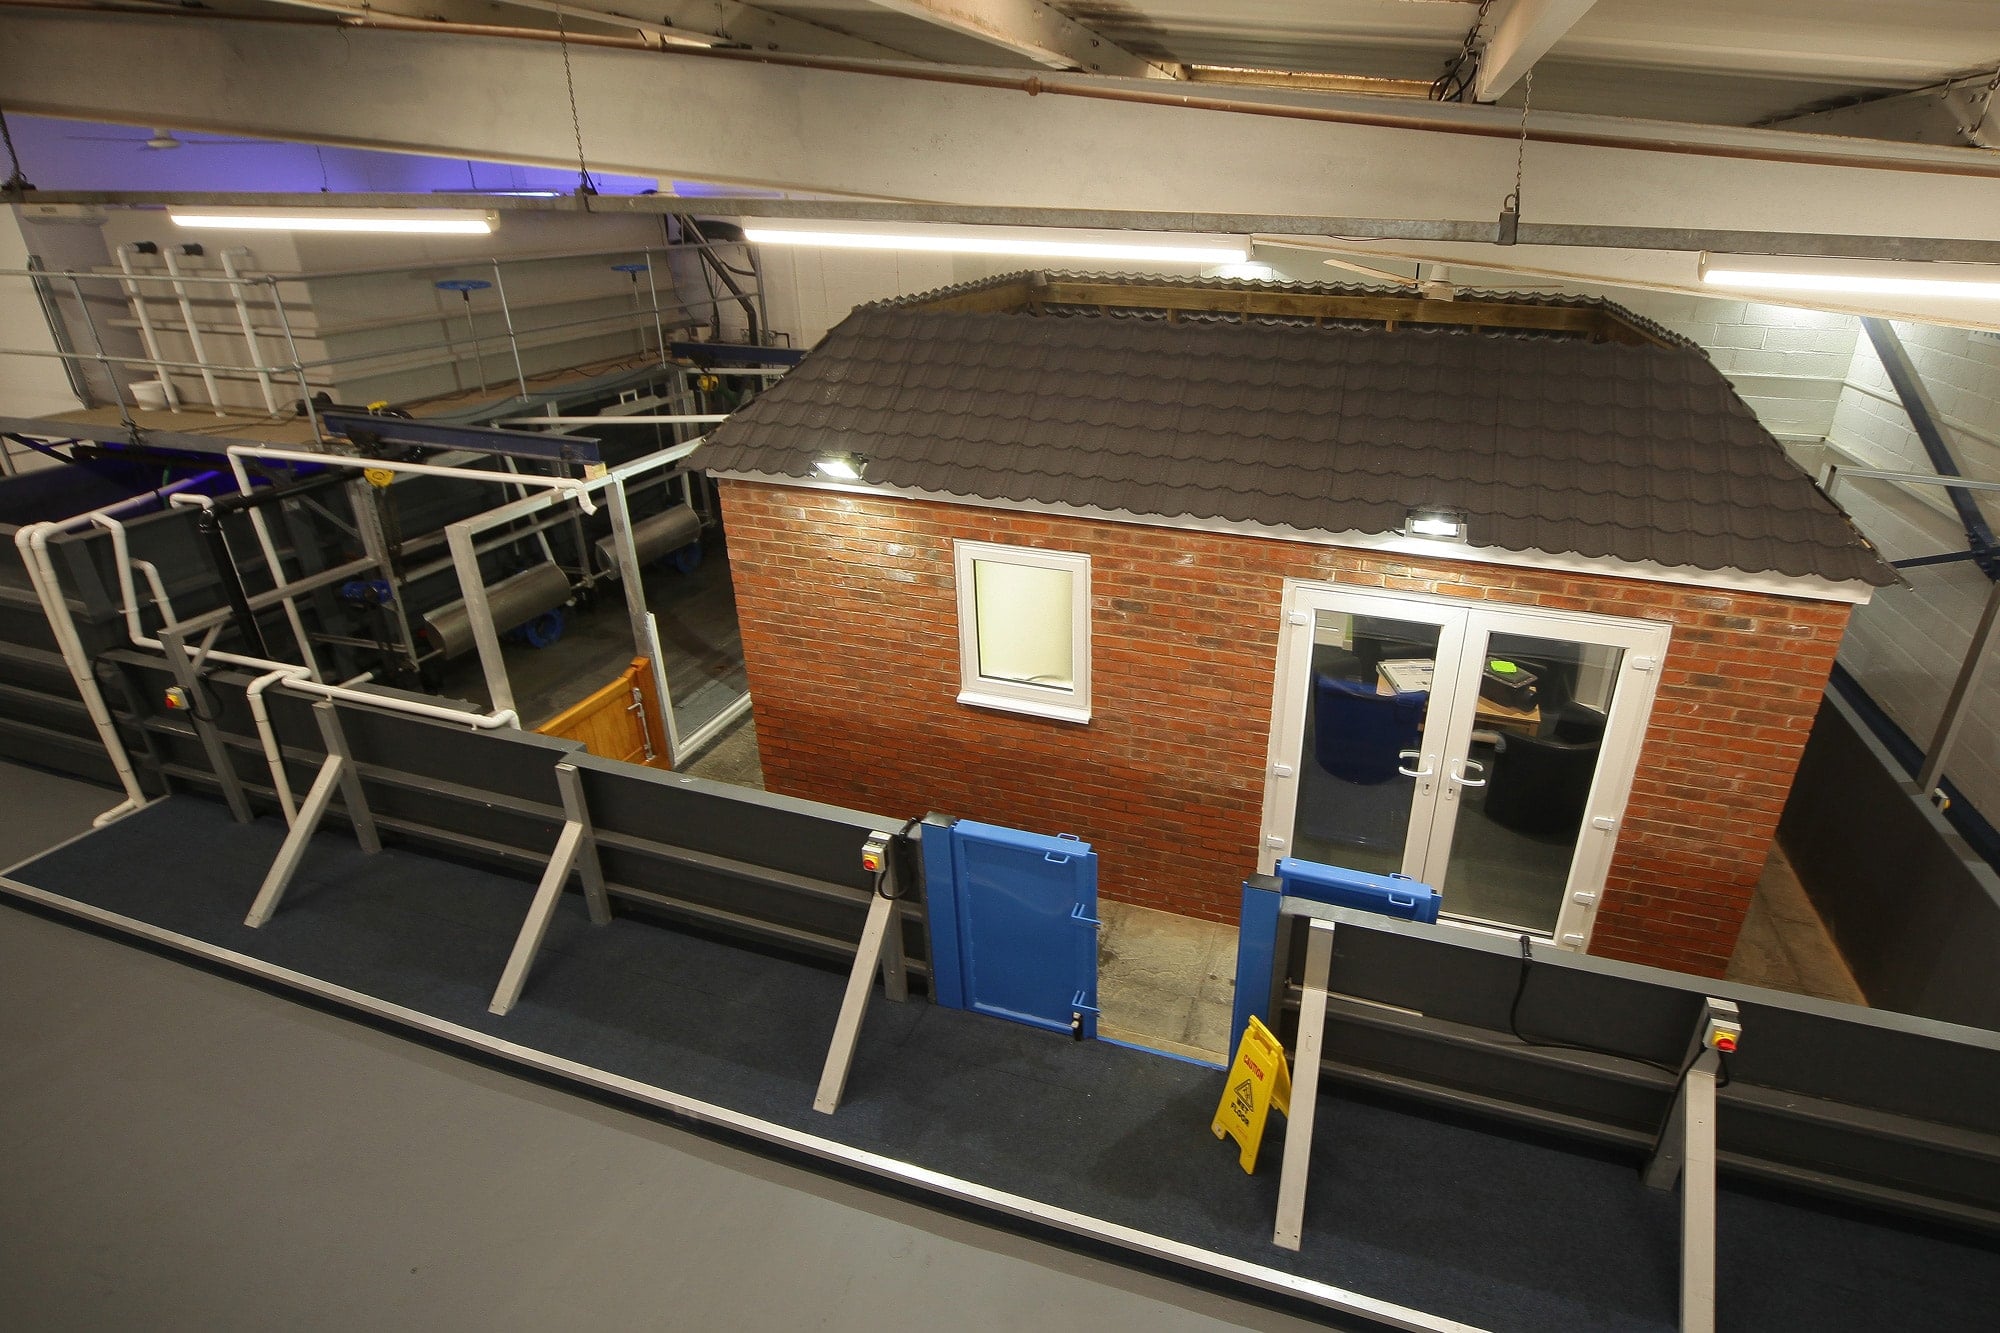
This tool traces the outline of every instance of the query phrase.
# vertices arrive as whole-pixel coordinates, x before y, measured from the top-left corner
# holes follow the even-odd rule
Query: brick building
[[[1233,921],[1238,881],[1288,854],[1439,883],[1447,915],[1675,969],[1719,974],[1731,952],[1852,604],[1895,578],[1691,345],[1608,304],[1473,297],[1446,303],[1329,288],[1083,279],[1030,273],[858,310],[780,385],[714,433],[698,461],[720,480],[765,772],[774,791],[912,813],[934,810],[1087,839],[1098,847],[1104,895],[1190,915]]]

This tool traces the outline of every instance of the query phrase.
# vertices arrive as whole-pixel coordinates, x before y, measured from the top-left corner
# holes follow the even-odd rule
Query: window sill
[[[1086,725],[1091,719],[1090,708],[1047,701],[1023,699],[965,690],[956,697],[960,704],[981,708],[1022,714],[1057,721]]]

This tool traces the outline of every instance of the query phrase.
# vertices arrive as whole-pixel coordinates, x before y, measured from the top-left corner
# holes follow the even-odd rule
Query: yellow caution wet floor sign
[[[1243,1036],[1211,1127],[1218,1140],[1231,1135],[1240,1143],[1240,1161],[1245,1173],[1253,1173],[1269,1109],[1273,1106],[1289,1116],[1290,1082],[1287,1060],[1278,1039],[1253,1015]]]

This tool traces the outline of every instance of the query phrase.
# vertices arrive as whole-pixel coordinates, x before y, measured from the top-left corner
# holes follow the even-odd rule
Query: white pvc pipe
[[[118,260],[128,279],[123,285],[140,327],[143,343],[149,357],[156,361],[164,360],[159,346],[145,298],[131,262],[129,246],[120,246],[117,250]],[[157,379],[162,388],[166,405],[169,410],[179,411],[180,403],[165,366],[156,367]]]
[[[289,678],[305,677],[304,667],[280,667],[260,677],[246,688],[246,696],[260,742],[263,746],[275,789],[287,826],[293,825],[297,817],[297,809],[283,759],[263,697],[264,692],[270,685]]]
[[[171,245],[162,245],[160,250],[164,263],[173,280],[173,285],[185,323],[195,362],[200,366],[200,374],[215,414],[219,416],[225,415],[216,380],[209,366],[204,345],[185,284],[180,281],[180,271]]]
[[[271,375],[265,370],[260,345],[233,256],[240,254],[249,259],[251,254],[245,247],[234,247],[220,252],[220,261],[226,276],[233,281],[231,290],[247,346],[250,365],[255,368],[267,409],[274,417],[280,411]]]
[[[574,498],[585,513],[595,513],[598,507],[590,495],[590,483],[570,478],[556,478],[397,461],[366,458],[236,443],[225,449],[242,484],[248,481],[239,459],[246,457],[425,475],[440,476],[511,486],[535,486],[564,493]]]
[[[518,718],[511,709],[489,714],[470,714],[443,706],[366,693],[341,685],[331,685],[306,677],[289,683],[295,689],[320,697],[365,703],[392,711],[433,718],[477,729],[490,729],[517,724]],[[91,521],[111,532],[119,570],[119,583],[128,630],[137,644],[164,653],[165,642],[144,634],[138,619],[136,596],[124,525],[110,514],[91,514]],[[183,644],[190,656],[203,655],[209,660],[270,671],[305,672],[304,666],[214,649],[202,654],[195,646]]]
[[[306,667],[212,649],[205,658],[237,666],[266,669],[264,673],[245,692],[259,739],[288,827],[297,819],[297,808],[285,768],[283,755],[262,694],[273,684],[281,683],[292,689],[326,698],[362,703],[389,711],[442,720],[482,730],[518,725],[518,717],[512,709],[481,715],[385,696],[370,694],[349,687],[370,678],[367,672],[341,685],[327,685],[312,678]],[[127,631],[135,644],[165,653],[166,643],[143,632],[132,574],[134,566],[145,566],[156,596],[169,620],[174,619],[156,571],[148,562],[131,560],[125,524],[109,513],[94,513],[85,517],[111,534]],[[192,657],[204,656],[195,646],[183,643],[182,648]]]
[[[203,479],[192,478],[62,520],[26,524],[16,531],[15,544],[82,701],[133,809],[145,803],[145,796],[92,671],[90,658],[82,643],[48,551],[48,542],[63,532],[91,525],[95,520],[185,489]]]

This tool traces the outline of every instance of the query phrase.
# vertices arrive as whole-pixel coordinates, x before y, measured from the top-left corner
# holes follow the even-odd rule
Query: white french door
[[[1445,916],[1470,924],[1543,935],[1572,950],[1585,948],[1631,786],[1670,631],[1665,624],[1291,582],[1287,587],[1268,760],[1260,870],[1288,856],[1374,873],[1401,873],[1440,888]]]

